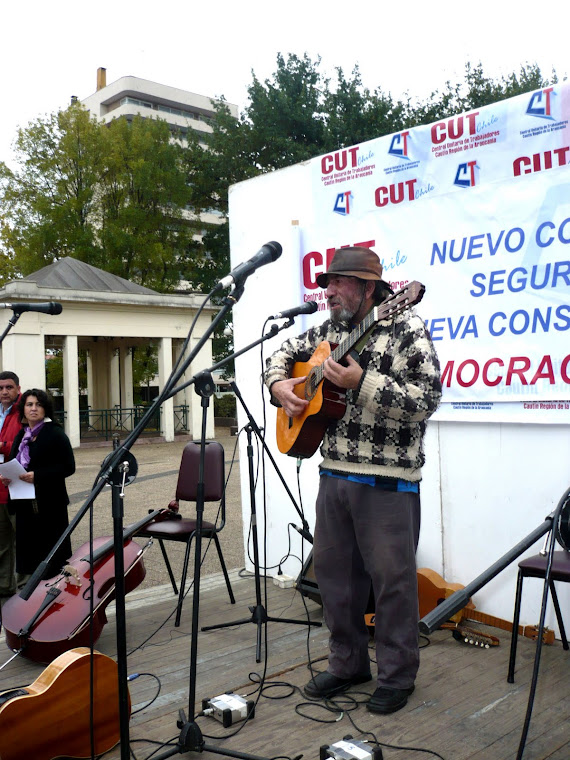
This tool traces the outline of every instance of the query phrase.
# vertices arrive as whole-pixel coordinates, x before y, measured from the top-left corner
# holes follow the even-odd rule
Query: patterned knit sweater
[[[323,457],[322,467],[342,473],[372,475],[419,481],[424,460],[423,441],[427,420],[436,409],[441,397],[440,367],[432,342],[423,322],[411,309],[390,319],[377,322],[360,354],[360,364],[364,371],[358,388],[347,391],[347,406],[343,417],[330,423],[324,436],[320,451]],[[294,362],[307,362],[317,346],[324,340],[337,344],[350,333],[348,326],[335,324],[328,320],[321,325],[310,329],[299,337],[287,341],[267,361],[265,381],[269,389],[276,381],[288,378]]]

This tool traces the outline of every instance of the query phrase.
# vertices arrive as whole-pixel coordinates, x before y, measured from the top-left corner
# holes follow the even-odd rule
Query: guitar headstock
[[[407,308],[420,302],[424,296],[425,290],[425,286],[421,283],[417,281],[411,281],[406,285],[377,306],[374,310],[376,320],[386,319],[393,316]]]
[[[545,626],[543,630],[542,643],[548,645],[552,645],[555,640],[555,634],[553,630]],[[524,630],[524,636],[534,641],[538,640],[539,628],[536,624],[535,626],[526,626]]]
[[[492,647],[499,646],[500,642],[497,637],[463,626],[458,625],[453,632],[454,639],[463,643],[480,647],[483,649],[488,649]]]

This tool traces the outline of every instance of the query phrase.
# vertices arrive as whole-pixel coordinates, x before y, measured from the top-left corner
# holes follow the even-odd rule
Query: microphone
[[[318,310],[318,304],[314,301],[307,301],[301,306],[285,310],[276,314],[268,319],[276,319],[285,318],[290,319],[302,314],[312,314]]]
[[[240,264],[230,272],[230,274],[220,280],[216,286],[215,290],[222,289],[231,285],[238,286],[253,272],[258,268],[264,265],[274,261],[281,256],[282,251],[282,247],[277,241],[271,241],[263,246],[252,258],[245,262]]]
[[[12,309],[15,313],[19,314],[30,311],[43,313],[53,315],[57,315],[61,314],[63,306],[59,303],[53,302],[49,302],[45,303],[32,303],[28,304],[24,303],[0,303],[0,308],[7,309]]]

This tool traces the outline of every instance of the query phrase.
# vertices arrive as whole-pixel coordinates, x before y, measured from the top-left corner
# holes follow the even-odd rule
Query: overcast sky
[[[12,163],[11,146],[19,126],[25,126],[33,119],[67,106],[72,95],[82,99],[96,91],[96,68],[106,67],[108,84],[128,74],[213,97],[222,95],[244,109],[252,69],[262,81],[276,71],[276,53],[320,56],[323,74],[340,65],[348,76],[358,62],[365,85],[372,89],[379,86],[397,98],[406,93],[423,98],[450,79],[454,83],[462,79],[466,61],[482,62],[488,75],[507,74],[528,62],[539,64],[545,76],[555,67],[561,79],[570,69],[568,54],[568,5],[560,0],[543,0],[539,3],[503,1],[463,3],[410,0],[403,2],[322,2],[318,0],[290,0],[280,3],[256,0],[200,2],[177,0],[161,2],[114,0],[63,0],[18,2],[9,0],[3,4],[0,52],[3,75],[2,117],[0,121],[0,159]]]

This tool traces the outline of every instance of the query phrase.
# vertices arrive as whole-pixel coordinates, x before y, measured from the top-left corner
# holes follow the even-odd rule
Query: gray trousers
[[[316,508],[316,522],[313,553],[315,574],[323,603],[324,617],[330,632],[330,649],[328,671],[337,676],[345,678],[370,672],[370,662],[368,650],[369,634],[364,619],[372,582],[375,600],[375,636],[378,687],[407,688],[413,685],[419,665],[418,630],[419,613],[415,556],[420,530],[420,494],[388,491],[376,487],[321,475]]]

